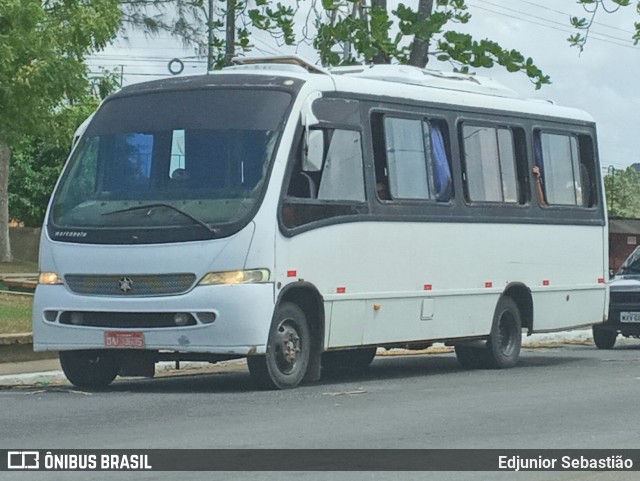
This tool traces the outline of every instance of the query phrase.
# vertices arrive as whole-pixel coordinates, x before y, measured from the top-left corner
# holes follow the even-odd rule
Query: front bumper
[[[272,283],[208,286],[198,286],[183,295],[155,297],[102,297],[73,294],[62,285],[38,285],[33,306],[33,329],[34,351],[56,350],[105,349],[105,333],[109,331],[131,331],[142,332],[144,337],[144,349],[234,355],[261,354],[265,352],[267,339],[274,308],[274,287]],[[70,312],[74,311],[120,313],[173,312],[215,312],[216,318],[212,324],[199,323],[193,326],[177,327],[135,328],[119,327],[115,328],[80,326],[61,323],[51,312]]]

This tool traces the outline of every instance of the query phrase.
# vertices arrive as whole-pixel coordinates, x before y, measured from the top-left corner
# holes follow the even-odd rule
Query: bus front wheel
[[[106,387],[114,380],[120,370],[116,359],[112,352],[104,350],[80,350],[78,351],[60,351],[60,363],[63,371],[68,380],[77,387],[93,389]]]
[[[522,330],[520,313],[517,305],[512,298],[505,296],[498,301],[495,312],[490,336],[486,346],[488,367],[499,369],[509,368],[514,366],[518,363],[521,347]]]
[[[309,326],[305,313],[296,304],[285,302],[278,306],[271,327],[265,356],[248,356],[247,361],[250,374],[260,387],[267,389],[286,389],[295,387],[303,380],[309,364],[311,349],[311,338]]]

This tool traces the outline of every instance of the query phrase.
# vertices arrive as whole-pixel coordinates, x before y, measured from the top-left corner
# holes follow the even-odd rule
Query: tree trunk
[[[12,262],[9,234],[9,212],[8,208],[9,204],[8,195],[9,167],[11,155],[11,150],[8,145],[0,141],[0,262]]]
[[[232,60],[235,56],[235,41],[236,19],[236,0],[227,0],[226,25],[225,57],[225,62],[227,66],[232,64]]]
[[[409,65],[415,66],[420,68],[424,68],[428,64],[429,44],[429,40],[425,41],[417,38],[414,38],[409,60]],[[433,9],[433,0],[419,0],[418,11],[418,15],[419,21],[425,21],[431,16]]]

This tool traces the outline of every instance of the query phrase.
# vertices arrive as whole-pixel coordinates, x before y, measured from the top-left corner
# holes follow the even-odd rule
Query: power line
[[[254,48],[260,52],[269,54],[270,55],[278,55],[281,53],[276,50],[273,50],[271,46],[267,44],[267,42],[255,35],[254,35],[252,39],[254,42]],[[255,41],[259,41],[264,47],[265,48],[261,48],[256,45],[255,46]]]
[[[159,73],[139,72],[124,72],[123,76],[145,76],[162,77],[166,77],[171,76],[171,74],[167,72],[168,73]],[[103,72],[90,71],[89,74],[91,75],[102,76]]]
[[[90,58],[113,59],[119,59],[117,60],[126,59],[153,60],[165,60],[168,58],[172,58],[174,57],[160,56],[129,55],[109,54],[97,54],[99,55],[94,55]],[[200,61],[200,57],[196,56],[179,56],[184,61]]]
[[[571,17],[576,16],[572,14],[564,11],[558,10],[526,0],[517,0],[515,1],[533,6],[533,7],[542,9],[557,13]],[[618,27],[611,26],[605,23],[594,21],[592,24],[615,30],[632,35],[634,36],[635,32]]]
[[[542,17],[507,7],[485,0],[477,0],[487,4],[499,8],[503,10],[514,12],[529,17],[536,19],[542,20],[546,22],[561,26],[566,28],[567,26],[565,23],[550,19],[546,17]],[[628,39],[602,33],[591,30],[591,34],[596,34],[600,36],[624,42],[632,43],[631,39]],[[526,19],[522,18],[520,19],[524,21],[528,21]],[[574,30],[572,30],[564,30],[570,32]]]
[[[566,28],[560,28],[550,25],[543,23],[538,22],[517,16],[511,14],[505,13],[488,8],[476,5],[470,4],[471,5],[478,9],[499,15],[537,25],[547,28],[567,33],[573,33],[573,31]],[[589,37],[594,40],[619,46],[631,49],[636,51],[640,50],[639,48],[629,44],[621,43],[596,37],[596,36]],[[544,20],[550,23],[560,23],[550,20]],[[595,35],[601,35],[600,33]]]

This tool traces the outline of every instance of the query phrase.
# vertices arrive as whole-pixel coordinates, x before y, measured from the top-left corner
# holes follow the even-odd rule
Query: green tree
[[[396,62],[424,68],[432,57],[451,62],[456,70],[464,72],[477,68],[490,68],[497,64],[512,72],[524,72],[538,88],[551,81],[531,60],[514,49],[507,49],[488,39],[477,40],[470,35],[456,32],[454,28],[446,29],[446,25],[467,23],[472,17],[467,10],[466,0],[419,0],[417,10],[401,3],[395,10],[389,7],[386,0],[372,0],[367,7],[362,0],[312,0],[281,3],[267,0],[151,0],[122,0],[125,25],[136,26],[151,34],[163,31],[179,37],[188,45],[194,45],[203,57],[207,51],[211,52],[209,66],[218,68],[229,64],[237,49],[242,53],[248,53],[253,47],[250,35],[253,30],[267,31],[282,45],[292,45],[299,42],[311,43],[318,52],[323,65],[344,65],[359,63],[387,63]],[[309,9],[306,22],[301,29],[303,38],[297,40],[293,26],[293,18],[303,6]]]
[[[623,170],[613,170],[604,178],[605,190],[607,198],[607,209],[610,217],[634,218],[640,218],[640,173],[635,167],[631,166]]]
[[[589,32],[598,13],[613,13],[621,9],[632,5],[632,0],[577,0],[577,3],[581,4],[588,17],[571,17],[570,19],[572,26],[581,31],[568,37],[569,45],[579,48],[582,52],[588,40]],[[632,36],[635,46],[640,42],[640,22],[634,22],[635,32]],[[640,1],[635,1],[636,13],[640,14]]]
[[[150,35],[164,32],[181,39],[185,45],[194,46],[198,55],[208,58],[208,69],[219,68],[230,64],[237,51],[244,53],[251,51],[253,47],[250,35],[252,29],[266,31],[281,44],[292,45],[295,40],[293,19],[296,10],[286,2],[261,0],[121,0],[123,15],[123,29],[125,33],[129,27],[140,29]]]
[[[518,51],[504,48],[494,41],[487,39],[478,40],[467,34],[457,32],[454,28],[445,28],[450,25],[465,24],[471,20],[465,0],[419,0],[417,10],[400,2],[396,9],[391,9],[385,0],[371,0],[371,6],[366,8],[361,0],[347,0],[343,3],[336,0],[321,0],[321,4],[314,0],[315,22],[317,33],[314,43],[324,65],[346,65],[358,63],[387,63],[396,62],[424,68],[432,57],[452,63],[455,70],[466,72],[473,68],[490,68],[497,64],[502,66],[510,72],[522,72],[530,78],[537,88],[551,81],[536,65],[531,58],[526,58]]]
[[[44,131],[51,131],[54,127],[52,122],[60,108],[86,92],[87,81],[87,68],[84,63],[85,56],[93,50],[103,48],[117,33],[121,18],[118,0],[1,0],[0,5],[0,113],[0,210],[0,262],[11,261],[11,256],[8,231],[8,185],[9,167],[12,149],[27,136]]]
[[[14,145],[12,155],[12,164],[9,177],[9,211],[14,219],[18,220],[28,227],[38,227],[42,225],[50,196],[71,148],[71,142],[76,129],[98,107],[100,100],[117,88],[117,77],[115,73],[104,72],[102,76],[92,79],[84,95],[70,103],[57,109],[51,122],[52,127],[49,131],[31,134],[26,136]]]

